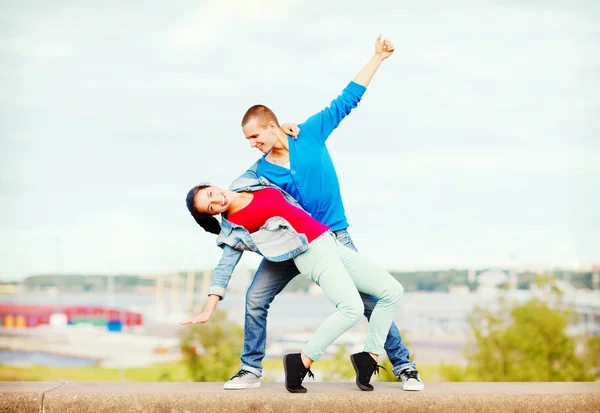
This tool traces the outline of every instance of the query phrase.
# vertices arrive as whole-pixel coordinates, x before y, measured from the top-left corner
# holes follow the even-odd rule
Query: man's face
[[[277,140],[274,130],[274,123],[270,122],[266,125],[261,125],[259,119],[255,117],[249,120],[242,128],[244,134],[250,143],[250,147],[259,149],[262,153],[266,154],[270,152]]]

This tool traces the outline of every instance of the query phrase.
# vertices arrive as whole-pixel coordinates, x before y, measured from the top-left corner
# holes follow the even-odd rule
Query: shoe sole
[[[291,389],[288,387],[287,378],[287,359],[288,355],[284,355],[284,363],[285,383],[286,390],[287,390],[292,393],[307,393],[307,389],[303,387],[299,389]]]
[[[359,382],[359,377],[358,379],[359,373],[358,369],[352,357],[350,357],[351,361],[352,364],[356,374],[356,381],[355,379],[356,384],[359,388],[360,389],[364,391],[373,391],[373,387],[370,388],[363,385]]]
[[[256,383],[249,384],[229,385],[226,384],[222,387],[226,390],[239,390],[257,388],[261,386],[261,382]]]
[[[424,390],[424,386],[422,384],[421,386],[417,385],[411,386],[413,385],[404,386],[403,384],[403,390],[408,391],[420,391]]]

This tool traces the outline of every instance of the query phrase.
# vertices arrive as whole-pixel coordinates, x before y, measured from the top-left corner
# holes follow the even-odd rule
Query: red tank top
[[[320,223],[303,210],[289,203],[278,189],[272,188],[267,188],[253,192],[254,197],[248,205],[240,210],[227,216],[227,220],[233,223],[241,226],[251,233],[258,231],[270,217],[278,216],[286,219],[297,232],[305,234],[309,242],[317,238],[329,229],[329,227]]]

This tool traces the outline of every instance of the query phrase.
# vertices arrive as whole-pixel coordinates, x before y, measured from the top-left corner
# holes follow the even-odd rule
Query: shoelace
[[[371,373],[365,376],[366,381],[369,381],[371,377],[373,374],[378,375],[379,375],[379,370],[380,368],[386,371],[388,370],[384,367],[375,363],[371,372]]]
[[[386,367],[384,367],[380,365],[375,365],[374,370],[373,368],[373,373],[371,374],[379,375],[379,370],[380,368],[386,371],[388,370],[384,368]]]
[[[408,378],[410,378],[415,379],[420,381],[419,376],[419,374],[417,370],[412,370],[404,369],[400,374],[405,376]]]
[[[312,372],[309,367],[309,369],[307,369],[307,373],[308,377],[312,378],[314,381],[314,376],[313,372]],[[301,373],[300,376],[300,382],[302,382],[304,378],[304,376],[303,378]]]
[[[245,370],[239,370],[238,373],[233,376],[232,376],[230,380],[234,379],[235,378],[240,378],[248,374],[250,374],[251,373]]]

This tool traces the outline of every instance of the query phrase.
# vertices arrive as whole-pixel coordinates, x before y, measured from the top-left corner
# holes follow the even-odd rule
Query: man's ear
[[[277,126],[274,121],[269,121],[268,125],[269,129],[273,134],[274,132],[277,128]]]

